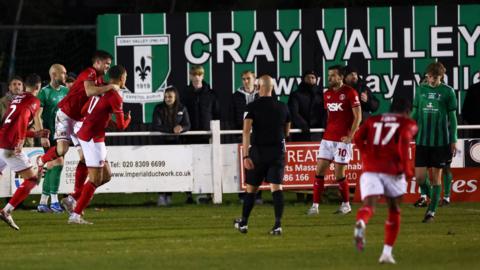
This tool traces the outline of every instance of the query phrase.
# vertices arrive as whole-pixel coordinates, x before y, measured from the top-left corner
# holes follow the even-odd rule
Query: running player
[[[68,88],[64,86],[66,77],[66,70],[64,66],[60,64],[54,64],[49,68],[50,83],[42,88],[38,96],[40,100],[40,108],[37,114],[42,117],[39,120],[46,129],[50,130],[50,138],[41,139],[47,141],[42,143],[42,145],[54,145],[54,140],[53,136],[55,132],[55,117],[58,110],[57,104],[68,94]],[[51,212],[59,213],[63,212],[58,199],[58,190],[60,182],[60,177],[63,167],[63,157],[60,157],[46,164],[48,169],[45,174],[42,189],[42,193],[37,210],[42,213]],[[48,207],[48,200],[50,196],[51,202],[50,207]]]
[[[354,142],[360,151],[363,164],[363,172],[360,179],[360,188],[363,205],[357,213],[354,236],[357,249],[363,250],[365,242],[365,235],[366,225],[374,213],[376,202],[379,196],[385,196],[388,204],[388,217],[385,223],[385,235],[383,252],[379,259],[379,263],[395,263],[392,253],[392,249],[399,232],[400,222],[400,199],[407,189],[406,178],[412,178],[414,174],[413,169],[413,162],[409,157],[409,145],[417,131],[416,123],[408,117],[411,109],[411,103],[404,99],[396,99],[391,106],[391,112],[371,117],[362,125],[355,135]]]
[[[91,200],[97,187],[101,186],[109,181],[111,177],[110,165],[106,159],[107,153],[105,142],[105,130],[111,118],[111,113],[115,114],[116,125],[119,130],[123,130],[129,125],[131,118],[129,112],[124,120],[122,105],[123,101],[118,91],[109,91],[102,95],[91,97],[82,110],[84,112],[85,118],[81,127],[77,134],[84,154],[89,177],[83,188],[75,208],[68,220],[68,224],[92,224],[82,218],[82,213]],[[125,68],[119,65],[111,68],[108,72],[110,83],[116,85],[116,88],[124,88],[127,76]]]
[[[338,65],[328,68],[328,78],[329,88],[324,94],[324,105],[328,112],[327,127],[320,145],[315,180],[313,188],[313,203],[311,207],[308,211],[309,215],[319,214],[318,208],[324,188],[324,177],[330,163],[334,161],[335,167],[334,173],[342,198],[342,204],[336,213],[343,214],[347,214],[351,212],[351,207],[349,203],[349,187],[345,175],[346,168],[352,157],[352,148],[351,141],[361,121],[361,113],[360,101],[357,93],[354,89],[347,85],[343,84],[343,68]]]
[[[41,88],[41,80],[38,75],[32,74],[27,77],[24,83],[26,87],[26,92],[15,96],[11,102],[2,120],[3,124],[0,130],[0,158],[3,169],[5,164],[9,166],[11,170],[17,173],[24,179],[23,183],[19,186],[6,206],[0,212],[0,219],[7,223],[12,229],[19,230],[13,219],[11,214],[16,207],[29,195],[31,190],[37,185],[38,181],[37,172],[35,172],[29,159],[22,151],[22,148],[26,137],[39,137],[48,138],[50,132],[45,129],[36,132],[28,131],[28,125],[34,118],[35,114],[40,106],[40,101],[35,96]],[[37,168],[41,174],[42,167]]]
[[[81,121],[82,117],[81,111],[83,106],[88,100],[89,96],[97,96],[112,90],[120,90],[117,84],[102,85],[103,76],[108,70],[111,64],[112,56],[108,53],[104,51],[96,51],[92,59],[93,65],[80,73],[71,89],[62,101],[58,103],[59,110],[57,111],[55,123],[55,134],[56,146],[52,147],[42,156],[37,161],[38,165],[42,166],[49,161],[62,157],[67,153],[71,141],[77,148],[80,156],[80,160],[77,166],[75,174],[75,187],[73,192],[67,197],[60,202],[70,214],[73,209],[76,202],[80,196],[83,185],[88,175],[88,170],[85,164],[83,154],[77,138],[74,132],[74,128],[77,123]]]

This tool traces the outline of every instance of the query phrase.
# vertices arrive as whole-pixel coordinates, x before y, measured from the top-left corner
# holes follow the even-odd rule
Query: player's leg
[[[385,225],[384,247],[383,248],[382,254],[379,259],[379,263],[385,263],[394,264],[396,263],[392,255],[392,250],[395,242],[399,233],[401,217],[400,219],[400,208],[401,196],[393,198],[387,197],[388,212],[388,216]]]
[[[422,146],[417,144],[415,155],[415,182],[419,185],[421,192],[421,196],[414,204],[415,207],[426,207],[428,204],[426,199],[431,197],[431,186],[428,178],[428,174],[427,167],[431,166],[430,158],[429,147]]]
[[[447,206],[450,204],[451,200],[450,201],[451,188],[453,177],[450,166],[450,164],[447,164],[447,166],[443,168],[443,180],[444,190],[444,194],[443,198],[441,202],[441,206]]]
[[[19,186],[7,204],[0,212],[0,219],[7,223],[10,227],[19,231],[19,227],[15,223],[12,218],[11,213],[20,203],[24,201],[26,197],[30,194],[31,190],[38,184],[37,172],[34,171],[29,159],[23,152],[19,154],[14,154],[12,150],[0,149],[0,158],[4,160],[12,170],[16,172],[24,179],[23,183]]]
[[[50,197],[50,179],[51,171],[47,169],[45,173],[43,178],[42,191],[40,199],[39,204],[37,207],[37,211],[40,213],[47,213],[51,212],[51,210],[48,206],[48,201]],[[47,167],[48,168],[48,164]]]
[[[335,168],[335,178],[337,182],[342,199],[342,203],[340,207],[336,213],[347,214],[351,212],[351,207],[349,202],[350,200],[349,186],[345,174],[346,169],[348,164],[352,158],[353,152],[352,145],[341,142],[338,142],[336,147],[334,156]]]
[[[242,209],[242,217],[234,220],[234,227],[242,233],[247,233],[248,231],[248,222],[250,214],[255,204],[255,198],[257,190],[259,185],[252,185],[247,183],[246,188],[246,192],[244,195],[244,197]]]
[[[284,208],[284,198],[283,194],[282,185],[277,183],[272,183],[271,182],[270,187],[272,194],[274,208],[275,222],[273,227],[270,232],[270,234],[275,235],[281,235],[282,233],[282,227],[281,222],[283,214]]]
[[[47,164],[47,168],[50,163],[51,168],[48,169],[47,173],[50,173],[49,178],[51,203],[50,208],[53,212],[58,213],[64,212],[59,202],[58,195],[61,173],[63,169],[63,164],[64,160],[63,157],[59,157],[59,158],[52,161]]]
[[[442,168],[438,168],[434,167],[432,169],[432,192],[431,201],[428,208],[426,213],[422,222],[427,223],[432,222],[434,219],[435,214],[440,198],[442,186],[441,187],[442,179]]]
[[[384,190],[382,182],[379,173],[367,172],[363,172],[360,178],[360,186],[361,198],[363,203],[361,208],[357,211],[355,227],[354,228],[354,239],[357,250],[361,251],[364,249],[366,232],[365,234],[367,224],[374,213],[376,202],[379,196],[384,194]]]
[[[315,178],[313,186],[313,202],[311,207],[306,214],[313,215],[318,214],[318,208],[324,189],[324,177],[331,161],[333,161],[334,155],[333,150],[334,152],[333,142],[326,140],[322,140],[319,147],[318,160],[317,162]]]
[[[348,182],[346,179],[345,173],[347,165],[343,164],[335,163],[335,176],[341,196],[342,200],[342,202],[339,208],[335,213],[340,214],[347,214],[351,212],[351,207],[349,202],[350,198],[349,187]]]
[[[80,145],[76,146],[79,156],[79,161],[76,168],[75,173],[75,177],[74,190],[70,195],[75,201],[78,200],[81,194],[83,186],[86,181],[88,176],[89,176],[89,172],[86,164],[84,155],[82,149]]]

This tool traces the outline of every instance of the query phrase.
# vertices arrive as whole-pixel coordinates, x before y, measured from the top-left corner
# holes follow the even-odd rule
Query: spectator
[[[191,130],[196,131],[196,130],[205,131],[210,130],[210,121],[217,119],[219,119],[219,108],[216,94],[204,80],[204,68],[201,66],[195,65],[190,68],[190,83],[180,95],[182,104],[185,105],[189,113],[191,126]],[[210,136],[190,136],[186,142],[189,143],[208,143]],[[211,196],[201,196],[203,195],[197,197],[197,202],[199,203],[211,201]],[[187,203],[191,203],[190,198],[187,198]]]
[[[247,105],[254,101],[259,97],[259,93],[257,88],[255,84],[255,72],[248,70],[246,70],[241,73],[242,87],[238,88],[235,92],[232,97],[233,123],[233,129],[238,130],[243,130],[243,124],[245,116],[247,112]],[[263,204],[262,196],[262,192],[260,189],[256,194],[255,203],[258,204]],[[243,201],[243,193],[239,193],[239,197],[240,201]],[[241,136],[235,141],[241,142]]]
[[[477,104],[480,104],[480,82],[470,86],[467,92],[462,109],[462,117],[466,124],[471,125],[480,125],[480,106]],[[468,137],[473,138],[480,138],[480,129],[473,130],[467,130]]]
[[[321,140],[321,134],[311,136],[310,131],[311,128],[323,128],[325,125],[326,116],[327,114],[323,104],[323,90],[317,86],[317,76],[314,70],[303,73],[303,80],[296,91],[291,94],[289,98],[288,105],[292,118],[293,128],[298,128],[302,130],[302,134],[292,134],[292,139],[296,141],[302,141]]]
[[[372,113],[376,112],[379,106],[379,101],[372,93],[371,89],[367,86],[365,81],[358,76],[358,72],[356,68],[352,66],[345,66],[344,71],[345,76],[344,81],[345,83],[355,89],[360,97],[362,113],[362,121],[365,121]]]
[[[9,104],[15,95],[18,95],[23,93],[24,89],[23,83],[23,79],[19,76],[14,76],[9,80],[8,85],[8,90],[9,90],[5,95],[5,96],[0,99],[0,116],[3,120],[3,117],[7,109]]]
[[[219,119],[219,109],[216,94],[204,80],[204,68],[201,66],[192,66],[190,70],[190,84],[180,93],[181,103],[185,105],[189,113],[191,125],[191,130],[202,130],[206,131],[210,130],[210,120]],[[208,136],[193,136],[187,139],[189,143],[208,143]]]
[[[178,134],[190,130],[190,122],[188,112],[185,106],[180,103],[178,91],[175,87],[170,87],[165,90],[163,103],[157,105],[154,109],[152,117],[152,130],[168,133]],[[180,144],[180,138],[177,134],[172,136],[161,136],[157,138],[156,143],[165,144]],[[171,204],[172,198],[172,192],[160,193],[157,204],[159,206],[167,206]],[[191,193],[187,194],[187,196],[192,202]]]

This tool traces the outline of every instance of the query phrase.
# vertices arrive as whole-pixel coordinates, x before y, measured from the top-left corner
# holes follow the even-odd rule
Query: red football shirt
[[[344,85],[337,90],[329,89],[324,93],[324,107],[328,112],[328,116],[326,130],[323,136],[323,139],[334,141],[341,141],[341,138],[348,135],[352,126],[354,117],[352,108],[360,106],[359,98],[357,92],[352,88],[346,85]]]
[[[84,85],[84,81],[93,81],[97,86],[101,84],[102,81],[93,67],[89,67],[80,73],[66,96],[58,103],[58,107],[68,116],[72,119],[80,122],[82,117],[81,110],[84,105],[88,100],[88,99]]]
[[[105,130],[108,125],[112,113],[113,113],[119,116],[123,119],[123,107],[122,109],[123,102],[122,98],[117,91],[111,90],[100,96],[96,96],[90,97],[83,110],[85,113],[85,117],[81,128],[76,135],[83,141],[89,141],[93,138],[95,142],[99,142],[104,141],[105,135]]]
[[[3,125],[0,129],[0,148],[13,150],[18,145],[20,141],[25,139],[29,123],[32,121],[35,114],[40,106],[40,100],[30,93],[27,93],[15,96],[13,100],[10,103],[2,121]]]
[[[404,173],[409,177],[413,177],[413,162],[410,158],[409,150],[409,146],[418,129],[414,120],[399,114],[388,113],[380,115],[372,116],[359,128],[354,137],[354,142],[361,152],[363,167],[363,171],[385,173],[395,175]]]

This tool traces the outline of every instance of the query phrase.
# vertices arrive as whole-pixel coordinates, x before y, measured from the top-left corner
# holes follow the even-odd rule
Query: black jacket
[[[480,124],[480,82],[475,84],[471,85],[467,91],[465,99],[463,105],[461,113],[462,113],[462,118],[467,124],[474,125]]]
[[[186,106],[180,105],[175,119],[175,123],[168,123],[167,119],[160,113],[166,106],[165,102],[160,104],[156,105],[153,112],[152,118],[151,129],[154,131],[158,131],[168,133],[173,133],[173,128],[178,125],[182,126],[184,132],[189,131],[191,126],[188,112]],[[162,136],[156,141],[159,143],[175,143],[173,142],[179,143],[179,136]]]
[[[373,113],[378,110],[379,104],[379,100],[373,95],[371,89],[365,84],[367,83],[361,80],[360,80],[355,85],[351,86],[353,88],[358,92],[359,98],[361,102],[362,116],[362,122],[363,122]],[[368,97],[367,102],[363,102],[361,99],[361,93],[364,93],[362,92],[366,92]]]
[[[291,115],[292,124],[293,128],[301,128],[305,133],[309,132],[310,128],[321,128],[325,127],[327,113],[324,107],[323,96],[323,91],[319,87],[306,84],[303,81],[299,86],[297,90],[291,93],[289,98],[288,105]]]
[[[236,90],[232,97],[232,105],[233,125],[233,129],[240,130],[244,129],[243,128],[243,122],[247,106],[247,97],[251,97],[251,101],[250,102],[258,98],[259,97],[258,92],[259,91],[255,91],[251,94],[250,94],[243,90],[243,88],[241,88]]]
[[[201,89],[195,90],[192,85],[188,85],[180,94],[181,98],[181,103],[185,105],[188,111],[190,118],[191,126],[191,130],[210,130],[210,121],[213,120],[219,119],[219,108],[216,94],[205,81],[203,85]]]

